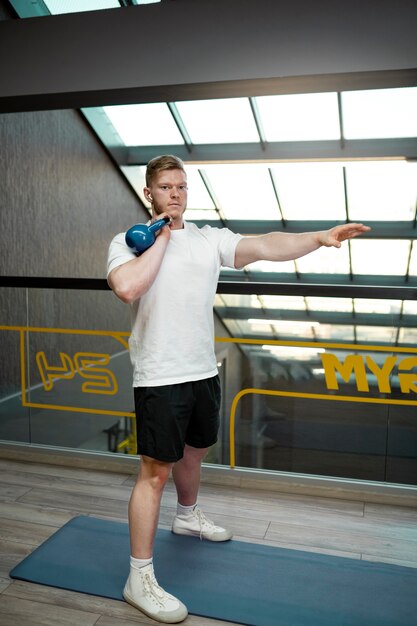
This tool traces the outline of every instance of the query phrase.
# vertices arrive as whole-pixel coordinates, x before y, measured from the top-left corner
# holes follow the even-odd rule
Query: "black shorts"
[[[208,379],[163,386],[147,387],[135,387],[134,392],[137,429],[137,453],[165,462],[175,462],[182,458],[185,444],[197,448],[206,448],[216,443],[219,424],[219,412],[221,395],[219,378],[217,375]]]

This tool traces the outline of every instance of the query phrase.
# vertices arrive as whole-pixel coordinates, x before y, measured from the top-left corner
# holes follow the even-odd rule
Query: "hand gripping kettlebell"
[[[126,232],[125,239],[126,243],[136,254],[138,256],[151,246],[152,246],[156,239],[155,234],[157,232],[163,227],[171,221],[169,217],[164,217],[149,225],[143,224],[138,224],[134,225]]]

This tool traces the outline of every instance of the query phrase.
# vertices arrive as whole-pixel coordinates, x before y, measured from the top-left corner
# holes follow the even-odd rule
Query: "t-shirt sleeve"
[[[235,255],[236,247],[238,243],[243,237],[242,235],[234,233],[226,228],[218,229],[221,235],[219,239],[219,250],[221,265],[227,267],[234,269],[235,267]]]
[[[125,233],[120,233],[114,237],[110,244],[108,252],[107,263],[107,277],[112,270],[121,265],[137,257],[135,254],[127,245],[125,241]]]

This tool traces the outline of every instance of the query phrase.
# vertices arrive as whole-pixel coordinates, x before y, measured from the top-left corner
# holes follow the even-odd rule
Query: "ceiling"
[[[176,154],[185,161],[189,187],[189,202],[186,218],[201,225],[225,226],[243,234],[258,234],[275,230],[294,232],[318,230],[349,221],[365,222],[373,230],[363,237],[344,244],[340,250],[323,248],[299,260],[283,263],[257,262],[241,270],[223,270],[221,280],[254,283],[342,285],[404,287],[417,285],[417,257],[416,230],[417,208],[417,86],[409,87],[332,92],[275,94],[235,98],[134,104],[84,108],[81,112],[112,157],[146,209],[151,209],[143,194],[145,166],[148,160],[159,154]],[[217,294],[216,311],[232,336],[356,343],[413,344],[417,341],[417,330],[413,329],[417,303],[403,298],[376,299],[370,290],[367,298],[261,295],[258,291],[251,294]],[[145,4],[139,0],[40,0],[30,3],[13,0],[11,4],[20,17],[26,17]]]

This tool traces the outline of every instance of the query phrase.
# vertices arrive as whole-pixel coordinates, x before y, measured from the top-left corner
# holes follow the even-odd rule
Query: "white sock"
[[[197,504],[196,502],[194,505],[188,506],[184,506],[179,503],[177,503],[177,515],[186,516],[187,516],[191,515],[193,511]]]
[[[152,563],[153,560],[152,557],[147,559],[140,559],[130,556],[130,564],[131,568],[136,569],[140,569]]]

